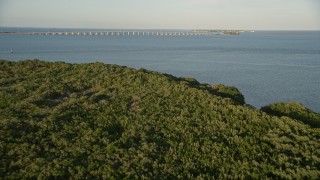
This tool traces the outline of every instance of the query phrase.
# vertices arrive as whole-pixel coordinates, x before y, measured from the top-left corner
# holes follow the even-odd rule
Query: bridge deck
[[[117,36],[121,36],[119,35],[126,36],[208,36],[224,34],[231,35],[235,35],[240,34],[240,31],[191,31],[187,32],[181,31],[75,31],[69,32],[70,31],[66,32],[0,32],[0,34],[6,34],[27,35],[58,35],[63,36],[61,35],[68,36]]]

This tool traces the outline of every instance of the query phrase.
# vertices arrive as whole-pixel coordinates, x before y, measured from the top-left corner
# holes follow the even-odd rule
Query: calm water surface
[[[37,59],[52,61],[64,61],[72,63],[85,63],[98,61],[110,64],[115,64],[158,71],[172,74],[176,76],[182,76],[195,77],[199,82],[213,84],[220,83],[238,87],[245,96],[247,103],[259,107],[271,103],[282,101],[299,101],[315,111],[320,112],[320,31],[258,31],[254,33],[243,33],[238,36],[209,36],[205,37],[185,36],[39,36],[17,35],[0,35],[0,59],[12,60]],[[10,53],[11,47],[15,53]]]

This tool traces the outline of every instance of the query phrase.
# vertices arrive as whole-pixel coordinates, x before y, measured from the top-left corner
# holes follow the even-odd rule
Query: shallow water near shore
[[[282,101],[298,101],[315,111],[320,112],[320,31],[257,31],[253,33],[248,32],[230,36],[42,36],[20,35],[0,35],[0,59],[11,60],[39,59],[50,61],[63,61],[71,63],[86,63],[98,61],[105,63],[122,65],[137,68],[142,68],[180,76],[195,77],[200,83],[216,84],[218,83],[235,86],[244,94],[247,103],[258,108],[267,104]],[[19,29],[19,31],[28,31],[31,29]],[[13,53],[10,52],[12,47]],[[6,30],[11,29],[1,28]]]

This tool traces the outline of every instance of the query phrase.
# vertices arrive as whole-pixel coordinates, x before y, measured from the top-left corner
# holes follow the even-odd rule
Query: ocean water
[[[0,59],[11,60],[39,59],[50,61],[63,61],[71,63],[85,63],[99,61],[105,63],[123,65],[136,68],[142,68],[172,74],[176,76],[193,77],[202,83],[215,84],[219,83],[227,85],[235,86],[244,94],[246,102],[258,108],[271,103],[283,101],[298,101],[315,111],[320,112],[320,31],[257,31],[253,33],[247,32],[232,36],[42,36],[20,35],[0,35]],[[19,29],[13,31],[44,31],[36,29]],[[46,29],[46,31],[61,31],[56,29]],[[4,32],[11,28],[0,28]],[[11,47],[15,53],[10,53]]]

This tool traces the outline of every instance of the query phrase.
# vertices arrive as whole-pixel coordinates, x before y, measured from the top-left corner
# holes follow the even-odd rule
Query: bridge
[[[224,35],[236,35],[240,34],[240,31],[236,30],[207,30],[209,31],[203,30],[194,30],[192,31],[79,31],[51,32],[52,31],[46,32],[0,32],[0,34],[25,35],[42,35],[61,36],[203,36]]]

